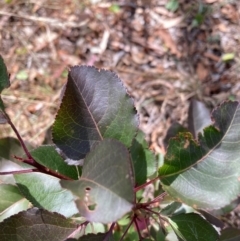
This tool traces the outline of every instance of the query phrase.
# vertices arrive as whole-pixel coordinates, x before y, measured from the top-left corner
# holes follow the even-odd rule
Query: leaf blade
[[[211,124],[210,112],[206,106],[201,102],[196,100],[197,99],[192,99],[190,103],[190,105],[188,113],[188,126],[190,131],[196,139],[199,132],[202,132],[205,127]]]
[[[9,77],[8,74],[6,66],[3,59],[1,55],[0,56],[0,94],[6,87],[7,89],[10,85]]]
[[[8,74],[6,66],[3,59],[1,55],[0,56],[0,95],[4,89],[9,87],[10,85],[9,77]],[[0,124],[4,124],[8,123],[8,117],[4,110],[5,109],[4,104],[0,96]]]
[[[64,162],[64,159],[59,155],[54,146],[47,145],[45,146],[41,146],[37,148],[30,152],[30,153],[35,160],[39,163],[43,165],[48,168],[73,179],[78,179],[80,174],[81,174],[81,167],[77,166],[71,166]]]
[[[78,197],[77,204],[80,214],[85,217],[88,221],[106,223],[114,222],[123,216],[123,215],[131,210],[134,201],[133,176],[130,157],[127,148],[122,144],[116,140],[106,139],[99,143],[94,150],[87,155],[83,168],[80,180],[76,181],[68,181],[62,180],[60,185],[69,190]],[[92,211],[90,206],[95,206]],[[116,210],[113,212],[110,210]]]
[[[23,197],[16,186],[7,184],[0,184],[0,198],[1,196],[0,203],[0,222],[12,215],[13,215],[28,208],[30,203]]]
[[[114,239],[112,235],[109,235],[106,239],[106,236],[109,234],[105,233],[99,233],[95,234],[89,234],[81,236],[79,239],[75,239],[73,238],[65,240],[67,241],[114,241]]]
[[[57,178],[41,173],[28,173],[26,174],[15,174],[14,176],[17,185],[21,192],[34,206],[48,210],[48,211],[57,212],[65,216],[66,217],[70,217],[78,212],[74,202],[72,194],[68,191],[62,189]]]
[[[53,141],[69,158],[76,160],[82,159],[92,148],[96,144],[105,138],[113,138],[120,141],[129,147],[136,132],[138,124],[138,120],[132,99],[127,94],[125,89],[117,76],[112,72],[105,70],[97,70],[96,68],[88,66],[75,66],[69,71],[68,81],[66,85],[63,99],[52,129]]]
[[[134,169],[135,177],[135,181],[136,185],[140,185],[146,182],[147,178],[151,176],[155,173],[157,172],[157,162],[153,152],[152,152],[148,149],[148,145],[145,139],[144,140],[144,136],[143,132],[139,131],[137,135],[134,139],[131,147],[130,150],[131,155]]]
[[[204,129],[204,135],[199,134],[199,143],[192,139],[192,135],[185,133],[180,133],[176,138],[171,140],[167,153],[164,165],[159,170],[159,174],[164,188],[169,194],[178,199],[195,208],[218,209],[227,205],[236,198],[240,191],[240,187],[238,179],[240,170],[239,162],[240,152],[238,145],[240,138],[240,128],[238,128],[240,120],[240,107],[238,102],[229,102],[224,103],[213,111],[214,125]]]
[[[240,238],[240,230],[235,228],[230,228],[232,227],[224,229],[223,229],[222,233],[221,231],[220,241],[238,241]]]
[[[36,207],[31,209],[27,210],[10,217],[0,224],[0,240],[3,241],[16,240],[33,241],[31,240],[40,241],[44,240],[49,241],[61,241],[66,239],[77,227],[77,225],[75,225],[68,220],[62,216],[56,213],[51,213],[45,210],[38,210]]]
[[[204,219],[199,215],[194,213],[188,213],[186,214],[180,214],[169,218],[170,224],[176,233],[179,237],[186,241],[207,241],[205,240],[212,241],[217,241],[219,237],[219,236],[216,230]]]

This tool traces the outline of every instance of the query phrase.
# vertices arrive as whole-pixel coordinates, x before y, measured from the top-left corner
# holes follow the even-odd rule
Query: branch
[[[25,163],[33,166],[34,167],[40,172],[56,177],[60,179],[68,180],[72,180],[72,179],[59,173],[47,168],[47,167],[44,166],[35,161],[32,157],[29,159],[25,159],[15,156],[13,157],[16,158],[16,159],[21,161]]]
[[[137,229],[138,234],[139,238],[139,240],[142,240],[143,239],[141,233],[140,229],[136,220],[136,218],[134,218],[134,223]]]
[[[36,169],[28,169],[24,170],[13,171],[7,172],[0,172],[0,175],[4,175],[15,174],[20,174],[25,173],[38,172],[38,170]]]
[[[122,241],[125,236],[127,233],[129,229],[134,221],[134,216],[131,221],[127,227],[123,235],[120,240],[121,241]]]
[[[113,233],[112,232],[115,225],[115,221],[114,224],[113,222],[109,230],[104,238],[104,240],[102,241],[108,241],[109,240],[109,236]]]
[[[139,186],[134,188],[134,192],[136,192],[144,188],[148,185],[154,182],[160,178],[158,177],[157,177],[153,179],[148,182],[145,183]]]
[[[17,137],[26,155],[29,159],[32,159],[32,157],[27,148],[23,140],[18,131],[7,114],[4,112],[3,112],[5,116],[5,117],[7,120],[9,125],[10,125]]]

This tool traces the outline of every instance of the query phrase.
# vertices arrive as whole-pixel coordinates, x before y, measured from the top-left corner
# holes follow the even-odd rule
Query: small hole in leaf
[[[87,192],[88,192],[92,189],[90,187],[86,187],[85,190]]]
[[[97,204],[93,203],[95,204],[88,205],[88,209],[91,211],[94,211],[96,208]]]

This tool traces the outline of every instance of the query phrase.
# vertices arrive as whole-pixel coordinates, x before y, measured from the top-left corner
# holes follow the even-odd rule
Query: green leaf
[[[69,158],[76,160],[82,159],[92,148],[96,144],[106,138],[110,138],[117,139],[128,147],[130,146],[135,135],[138,125],[138,118],[133,104],[133,100],[127,95],[126,91],[117,75],[112,72],[105,70],[99,70],[93,67],[87,66],[75,66],[70,70],[61,105],[52,129],[53,141],[65,154]]]
[[[13,185],[5,184],[0,184],[0,197],[1,195],[0,204],[0,213],[2,213],[5,209],[9,207],[16,202],[22,199],[23,197],[20,193],[17,187]]]
[[[221,58],[223,62],[224,61],[226,62],[232,60],[235,58],[235,53],[225,53],[227,54],[223,54]]]
[[[216,230],[204,219],[199,215],[194,213],[188,213],[186,214],[180,214],[168,219],[170,223],[170,224],[178,236],[184,240],[185,241],[217,241],[219,237],[219,236]]]
[[[164,139],[164,146],[166,150],[167,148],[167,147],[171,138],[175,137],[178,133],[183,132],[187,132],[189,131],[180,124],[181,123],[175,122],[170,126],[170,127],[167,132],[166,137]]]
[[[78,227],[62,216],[56,213],[51,213],[45,210],[38,210],[37,208],[33,208],[26,211],[21,212],[5,220],[0,225],[0,241],[8,241],[12,240],[15,241],[19,240],[24,241],[61,241],[66,240],[71,233]]]
[[[153,223],[150,228],[150,234],[153,239],[153,240],[158,241],[166,241],[166,236],[163,231],[161,227],[160,226],[160,225]]]
[[[174,12],[179,8],[179,4],[178,0],[169,0],[166,5],[166,9],[170,11]]]
[[[154,155],[148,148],[148,144],[144,138],[144,136],[143,132],[139,131],[137,135],[133,141],[133,143],[130,149],[130,151],[133,163],[135,174],[135,179],[136,185],[140,185],[146,182],[147,177],[149,177],[156,173],[157,169],[156,157]]]
[[[171,203],[164,208],[160,211],[161,215],[169,216],[173,214],[174,212],[175,214],[175,211],[181,208],[182,204],[182,203],[177,202],[173,202]]]
[[[24,163],[20,162],[15,162],[17,163],[10,161],[2,159],[4,160],[1,160],[0,158],[0,173],[5,172],[11,172],[15,171],[28,170],[33,168]],[[9,175],[0,175],[0,183],[9,184],[15,184],[15,180],[12,174],[7,174]]]
[[[133,181],[134,179],[132,170],[131,161],[127,148],[117,140],[107,139],[99,143],[86,157],[80,180],[76,181],[61,181],[62,186],[72,191],[78,198],[76,202],[78,208],[81,215],[91,222],[97,222],[106,223],[115,222],[125,214],[130,211],[133,205],[134,199]]]
[[[117,14],[118,13],[122,10],[121,9],[119,5],[117,4],[112,4],[109,8],[110,11]]]
[[[239,181],[240,171],[240,150],[239,146],[240,138],[240,108],[238,102],[224,102],[221,106],[214,110],[212,117],[215,124],[204,129],[204,134],[199,134],[199,142],[194,141],[190,133],[181,133],[175,138],[171,139],[167,152],[164,165],[159,170],[159,175],[164,188],[170,195],[195,208],[218,209],[227,205],[239,195],[240,191],[240,185]]]
[[[28,207],[29,209],[30,204],[21,194],[16,186],[4,184],[0,184],[0,198],[1,196],[0,203],[0,222],[1,222],[5,219],[19,212],[27,209]]]
[[[192,99],[190,103],[190,105],[188,113],[188,126],[191,133],[193,134],[194,138],[196,138],[197,137],[199,132],[202,132],[205,127],[211,124],[210,112],[208,108],[201,102],[194,99]]]
[[[8,137],[0,139],[0,157],[4,158],[8,160],[16,160],[14,157],[14,155],[20,157],[22,157],[24,154],[23,148],[21,146],[19,142],[16,138]],[[30,148],[31,148],[31,146],[27,144],[27,147]]]
[[[1,55],[0,56],[0,94],[4,89],[9,87],[10,85],[9,77],[6,66],[3,59]],[[6,113],[4,111],[5,108],[2,100],[0,95],[0,124],[4,124],[8,122]]]
[[[23,198],[22,199],[15,203],[10,207],[0,214],[0,222],[1,222],[6,219],[20,212],[28,209],[32,206],[30,202],[27,199]]]
[[[240,239],[240,230],[235,228],[227,228],[225,229],[221,232],[220,241],[239,241]]]
[[[70,192],[66,190],[62,189],[59,183],[59,179],[42,173],[29,173],[25,174],[15,174],[14,176],[17,184],[22,194],[35,206],[39,208],[47,209],[48,211],[57,212],[67,217],[70,217],[78,212],[78,211],[74,202],[74,198]]]
[[[64,162],[64,159],[59,155],[54,146],[41,146],[31,151],[31,153],[32,157],[39,163],[48,168],[65,176],[69,177],[73,179],[78,179],[81,174],[81,167],[77,166],[71,166]]]
[[[27,80],[28,78],[28,74],[26,70],[21,70],[16,74],[16,78],[19,80]]]
[[[105,233],[100,233],[96,234],[89,234],[82,236],[78,239],[68,239],[65,241],[114,241],[114,239],[112,235],[111,235],[107,238],[105,237],[109,234]]]
[[[18,161],[14,158],[14,156],[21,157],[25,154],[18,140],[14,138],[10,137],[7,137],[5,138],[0,139],[0,173],[2,172],[7,172],[25,170],[32,169],[32,167],[22,162]],[[2,175],[0,174],[0,183],[11,184],[15,184],[15,179],[14,181],[13,175],[9,174],[10,175]],[[30,150],[31,147],[29,144],[25,143]]]
[[[217,218],[216,215],[211,214],[213,213],[209,214],[211,213],[204,211],[206,210],[198,210],[198,211],[207,221],[220,230],[222,230],[223,229],[225,225],[223,221]]]
[[[4,89],[9,87],[10,85],[9,77],[6,66],[3,59],[1,55],[0,56],[0,95],[1,93]]]

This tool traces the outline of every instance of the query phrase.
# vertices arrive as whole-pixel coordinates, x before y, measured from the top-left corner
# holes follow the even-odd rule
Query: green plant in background
[[[21,240],[27,241],[34,240],[68,241],[81,240],[107,241],[118,240],[166,240],[205,241],[230,240],[229,237],[240,237],[239,230],[229,233],[228,229],[222,229],[222,223],[206,211],[221,209],[230,204],[240,193],[239,177],[240,173],[240,150],[239,146],[240,136],[240,107],[238,102],[225,102],[212,112],[213,124],[207,127],[211,122],[209,112],[201,103],[193,101],[189,111],[189,126],[191,133],[177,123],[170,128],[166,140],[168,147],[163,164],[159,167],[157,157],[149,150],[143,134],[138,128],[138,117],[132,101],[117,75],[112,72],[87,66],[75,66],[70,69],[61,104],[52,128],[53,144],[40,146],[31,150],[24,142],[5,111],[3,102],[0,98],[0,123],[8,123],[17,135],[18,140],[7,138],[0,140],[0,241]],[[10,85],[7,70],[1,57],[0,62],[0,93]]]
[[[117,4],[112,4],[109,8],[110,11],[114,13],[119,13],[120,11],[120,6]]]
[[[179,9],[179,4],[178,0],[169,0],[166,5],[167,6],[165,6],[167,10],[174,12],[177,11],[178,7]]]
[[[192,21],[192,27],[197,27],[201,25],[204,21],[207,15],[211,11],[211,7],[210,9],[209,5],[204,4],[200,2],[199,1],[197,13],[195,15],[193,20]]]

